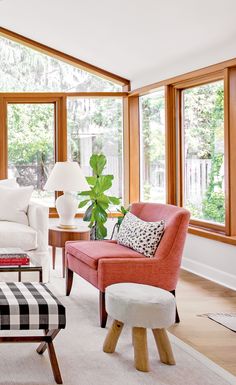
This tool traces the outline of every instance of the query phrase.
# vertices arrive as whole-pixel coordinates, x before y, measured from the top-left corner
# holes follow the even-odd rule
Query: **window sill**
[[[197,228],[193,226],[190,225],[188,229],[188,233],[198,236],[210,239],[221,242],[233,245],[236,245],[236,236],[228,236],[224,234],[217,232],[215,232],[208,230]]]
[[[57,213],[55,208],[50,208],[49,217],[50,218],[59,218],[58,213]],[[108,214],[108,218],[116,218],[121,216],[122,215],[118,212],[111,212],[109,213]],[[84,214],[85,213],[77,213],[75,217],[78,218],[83,218]]]

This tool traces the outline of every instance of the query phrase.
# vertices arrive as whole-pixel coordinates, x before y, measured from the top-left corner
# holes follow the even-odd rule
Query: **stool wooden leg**
[[[115,350],[116,346],[124,325],[122,322],[115,320],[114,320],[112,325],[109,330],[103,345],[103,351],[107,353],[113,353]]]
[[[134,357],[135,365],[136,369],[141,371],[148,372],[149,370],[148,348],[147,345],[147,332],[145,328],[137,327],[133,327],[132,330],[132,337],[134,349]]]
[[[155,340],[159,353],[160,357],[160,361],[166,364],[171,365],[175,365],[175,361],[170,342],[167,333],[165,329],[152,329],[152,330]]]

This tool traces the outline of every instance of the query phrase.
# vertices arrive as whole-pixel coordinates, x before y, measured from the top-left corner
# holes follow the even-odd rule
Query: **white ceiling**
[[[234,57],[236,57],[236,0],[87,0],[1,0],[0,5],[0,26],[1,26],[62,51],[131,80],[133,89],[137,87]]]

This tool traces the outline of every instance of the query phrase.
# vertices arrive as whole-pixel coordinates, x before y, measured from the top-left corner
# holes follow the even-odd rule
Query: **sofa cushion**
[[[160,241],[164,231],[165,223],[163,220],[156,222],[149,222],[141,220],[141,219],[129,212],[125,216],[121,224],[117,238],[117,242],[138,252],[149,258],[153,258],[157,247]]]
[[[29,186],[17,188],[13,188],[1,186],[0,191],[0,220],[5,221],[10,221],[20,223],[28,226],[28,221],[27,212],[29,203],[33,190],[33,186]]]
[[[114,241],[77,241],[73,242],[66,242],[66,252],[69,253],[90,267],[94,269],[98,269],[98,263],[100,259],[111,258],[144,258],[143,255],[133,250],[118,244]]]
[[[37,248],[37,233],[35,230],[28,226],[14,222],[0,221],[0,248],[5,248],[9,247],[20,248],[26,251],[32,250]]]

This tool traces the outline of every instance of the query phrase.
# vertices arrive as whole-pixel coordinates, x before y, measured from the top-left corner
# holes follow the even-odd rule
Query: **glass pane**
[[[148,201],[166,203],[166,190],[165,155],[165,102],[164,89],[161,88],[156,92],[140,97],[140,149],[141,161],[140,168],[141,172],[140,191],[142,201]]]
[[[182,120],[184,147],[184,200],[185,206],[192,212],[192,217],[213,222],[224,223],[225,219],[224,169],[224,85],[222,80],[212,83],[192,88],[183,91],[183,109]]]
[[[0,92],[59,92],[78,92],[89,91],[93,92],[100,91],[123,91],[121,86],[92,74],[77,67],[32,49],[21,44],[0,36]]]
[[[68,98],[67,110],[68,146],[68,159],[74,161],[78,161],[86,176],[91,175],[91,168],[89,164],[90,156],[94,153],[103,153],[107,159],[107,164],[105,173],[114,175],[113,184],[108,193],[118,197],[123,197],[123,103],[121,98]]]
[[[33,199],[50,206],[54,206],[54,192],[43,191],[43,187],[54,164],[54,104],[8,104],[8,178],[15,177],[20,186],[34,185]]]

